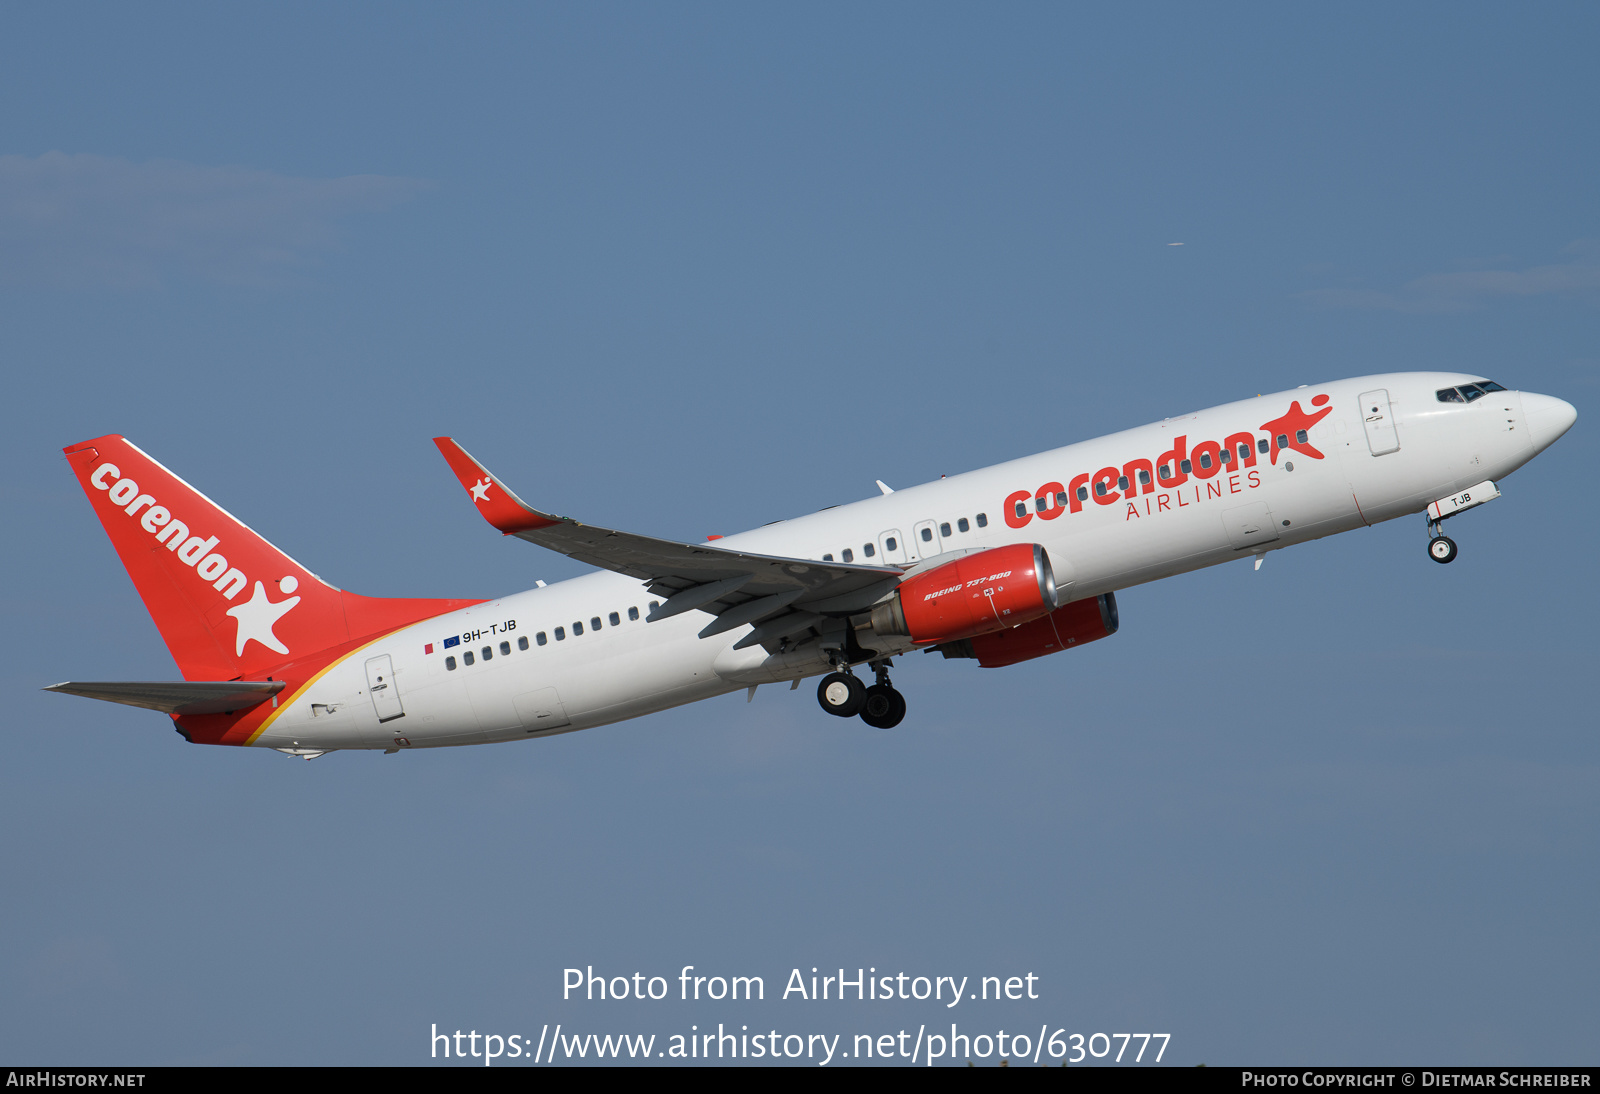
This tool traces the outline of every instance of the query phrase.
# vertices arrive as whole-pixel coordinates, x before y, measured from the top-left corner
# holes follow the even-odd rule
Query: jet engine
[[[1046,552],[1039,544],[1015,544],[967,555],[914,576],[900,585],[891,599],[872,609],[870,627],[875,634],[907,636],[920,645],[935,644],[1005,630],[1049,614],[1058,604],[1054,578]]]
[[[1045,616],[1004,631],[980,635],[939,645],[938,649],[947,658],[976,658],[982,667],[1002,667],[1088,643],[1115,633],[1119,626],[1118,610],[1114,593],[1105,593],[1094,598],[1072,602]]]

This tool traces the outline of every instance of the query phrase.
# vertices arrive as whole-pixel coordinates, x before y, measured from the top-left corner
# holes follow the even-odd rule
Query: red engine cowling
[[[873,609],[870,628],[879,635],[907,635],[917,644],[934,644],[1004,630],[1051,613],[1058,603],[1053,574],[1044,548],[1036,544],[1015,544],[962,557],[905,581],[891,600]]]
[[[1002,667],[1088,643],[1115,633],[1120,625],[1114,592],[1093,598],[1072,602],[1045,616],[1004,631],[980,635],[965,640],[944,644],[939,648],[946,658],[976,658],[982,667]]]

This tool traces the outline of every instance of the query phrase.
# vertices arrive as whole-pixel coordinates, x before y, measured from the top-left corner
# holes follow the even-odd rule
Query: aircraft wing
[[[748,623],[758,623],[757,631],[740,642],[740,646],[800,632],[829,614],[840,615],[863,610],[895,587],[904,575],[901,567],[864,566],[747,553],[706,544],[690,544],[592,526],[530,507],[450,437],[438,437],[433,440],[486,521],[503,533],[557,551],[584,563],[637,578],[665,601],[649,616],[652,621],[698,608],[718,616],[702,633],[702,638]]]

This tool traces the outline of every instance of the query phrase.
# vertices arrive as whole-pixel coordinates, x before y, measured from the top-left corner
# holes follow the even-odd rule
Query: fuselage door
[[[387,654],[367,659],[365,666],[369,692],[380,723],[403,717],[405,712],[395,683],[391,657]]]
[[[1400,446],[1387,390],[1380,389],[1363,393],[1360,397],[1360,408],[1371,453],[1376,457],[1398,451]]]
[[[1260,543],[1266,543],[1279,538],[1278,526],[1268,505],[1264,502],[1256,502],[1223,511],[1222,518],[1230,540],[1235,549],[1246,549]]]
[[[906,544],[902,535],[898,529],[890,529],[880,533],[878,538],[881,555],[881,559],[884,564],[904,564],[907,560]]]
[[[532,733],[568,725],[570,721],[555,687],[546,687],[537,691],[519,695],[514,698],[514,704],[521,722],[527,732]]]
[[[914,543],[912,548],[920,558],[928,558],[943,552],[935,521],[923,521],[914,526]]]

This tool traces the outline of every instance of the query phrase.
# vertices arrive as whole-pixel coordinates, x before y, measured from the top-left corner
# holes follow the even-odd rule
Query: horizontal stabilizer
[[[286,686],[283,681],[254,682],[234,681],[180,681],[176,682],[64,682],[42,690],[81,696],[179,715],[228,713],[253,707],[269,700]]]

